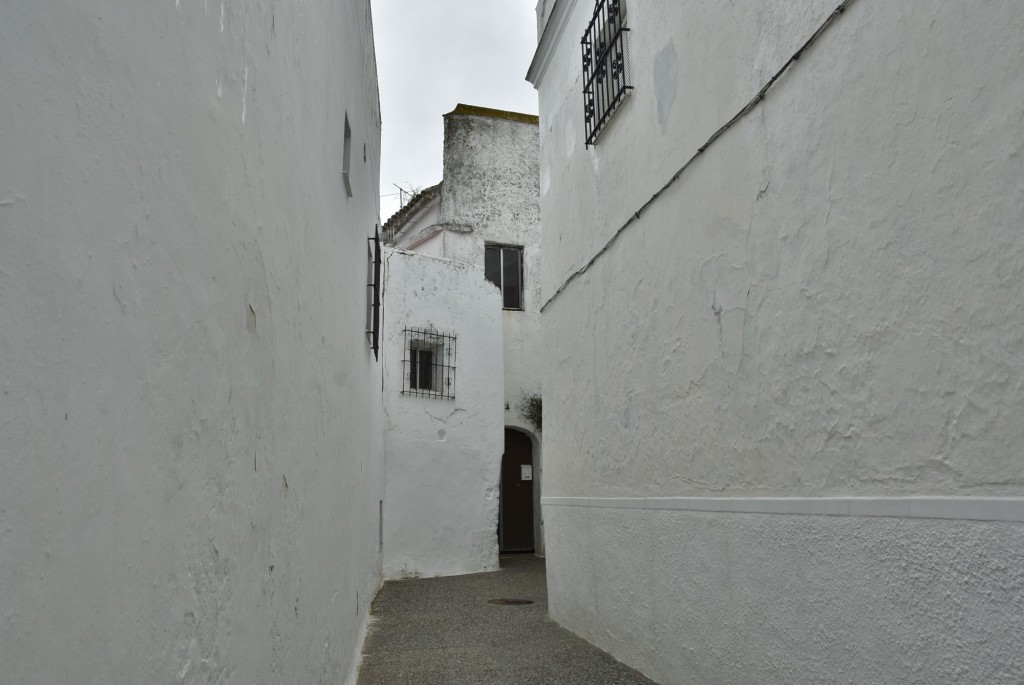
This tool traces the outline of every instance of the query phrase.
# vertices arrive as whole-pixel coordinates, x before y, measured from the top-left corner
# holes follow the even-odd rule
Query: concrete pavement
[[[544,560],[533,557],[502,557],[502,571],[451,577],[386,582],[373,604],[370,633],[366,641],[358,685],[653,685],[653,682],[548,619]],[[491,599],[526,599],[534,602],[527,605],[502,605],[490,603]]]

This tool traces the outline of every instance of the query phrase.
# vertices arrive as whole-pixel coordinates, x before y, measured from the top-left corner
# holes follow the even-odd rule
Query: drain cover
[[[498,599],[491,599],[487,602],[498,605],[528,605],[533,603],[533,600],[521,599],[500,598]]]

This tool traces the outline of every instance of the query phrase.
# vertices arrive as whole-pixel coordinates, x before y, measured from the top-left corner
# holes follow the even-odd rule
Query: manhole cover
[[[500,598],[498,599],[492,599],[488,600],[489,603],[499,605],[528,605],[533,603],[533,600],[521,599]]]

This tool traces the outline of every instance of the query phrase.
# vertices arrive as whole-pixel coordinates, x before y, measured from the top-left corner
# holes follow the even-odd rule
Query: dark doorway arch
[[[501,552],[535,552],[534,528],[533,459],[533,446],[531,438],[526,434],[511,428],[505,428],[505,450],[502,458],[500,499],[499,504],[499,547]]]

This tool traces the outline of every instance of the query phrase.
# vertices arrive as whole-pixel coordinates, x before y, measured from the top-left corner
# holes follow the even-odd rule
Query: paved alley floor
[[[533,557],[502,557],[502,571],[451,577],[386,582],[373,605],[370,633],[366,641],[358,685],[606,685],[653,685],[653,682],[548,619],[544,560]],[[488,602],[492,599],[529,599],[532,605],[499,605]]]

